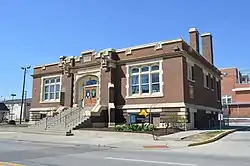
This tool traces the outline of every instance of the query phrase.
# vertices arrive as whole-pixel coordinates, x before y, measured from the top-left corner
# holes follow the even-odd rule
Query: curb
[[[144,149],[159,149],[162,148],[160,149],[165,148],[169,148],[168,145],[149,145],[147,146],[143,146]]]
[[[196,146],[210,143],[214,142],[232,133],[242,129],[246,129],[244,128],[237,128],[239,129],[235,129],[223,132],[220,134],[216,135],[216,136],[206,140],[199,142],[189,144],[188,147]]]

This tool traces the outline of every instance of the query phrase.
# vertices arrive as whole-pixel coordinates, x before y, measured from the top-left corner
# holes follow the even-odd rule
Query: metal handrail
[[[72,110],[68,113],[62,116],[61,117],[61,113],[60,113],[53,118],[54,119],[56,119],[55,120],[49,123],[48,124],[46,120],[46,124],[45,129],[46,129],[51,126],[53,126],[53,124],[57,124],[55,123],[59,121],[61,123],[64,118],[65,121],[65,117],[72,113],[73,108],[69,108],[68,111],[69,109]],[[57,117],[59,116],[59,118],[55,118]],[[46,118],[48,118],[47,116]]]
[[[74,111],[75,113],[77,111],[78,115],[74,118],[73,118],[69,121],[68,122],[66,118],[65,121],[65,127],[69,126],[69,124],[70,124],[74,121],[78,119],[81,120],[82,117],[87,117],[81,113],[85,111],[86,110],[79,108],[78,110]]]
[[[34,126],[40,126],[42,124],[46,123],[48,117],[44,117],[46,118],[43,118],[40,120],[34,123]],[[58,106],[54,109],[50,111],[56,110],[60,108],[60,106]],[[57,115],[56,114],[56,116],[57,116]]]

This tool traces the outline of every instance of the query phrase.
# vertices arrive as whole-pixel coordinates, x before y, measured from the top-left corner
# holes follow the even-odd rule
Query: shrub
[[[11,120],[7,123],[11,125],[16,125],[16,124],[15,120]]]
[[[123,125],[116,125],[115,127],[115,131],[131,132],[135,132],[142,131],[140,132],[153,131],[155,128],[156,127],[152,124],[131,124],[127,125],[129,124],[125,124]]]

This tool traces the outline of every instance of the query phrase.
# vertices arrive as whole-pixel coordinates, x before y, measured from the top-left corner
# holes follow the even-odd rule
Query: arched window
[[[86,81],[86,82],[85,86],[96,85],[97,84],[97,80],[90,80]]]
[[[131,72],[132,74],[139,73],[139,68],[132,68]]]

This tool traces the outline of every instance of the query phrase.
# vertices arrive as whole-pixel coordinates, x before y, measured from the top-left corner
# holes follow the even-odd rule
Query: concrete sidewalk
[[[147,134],[129,133],[106,132],[90,131],[77,131],[74,136],[70,136],[50,135],[34,134],[18,132],[6,132],[2,131],[0,134],[0,139],[11,140],[24,141],[39,142],[55,144],[74,145],[86,145],[103,146],[116,148],[135,149],[140,149],[146,146],[162,146],[166,145],[170,148],[178,148],[187,147],[188,144],[193,142],[186,141],[160,140],[154,141],[152,135]]]

